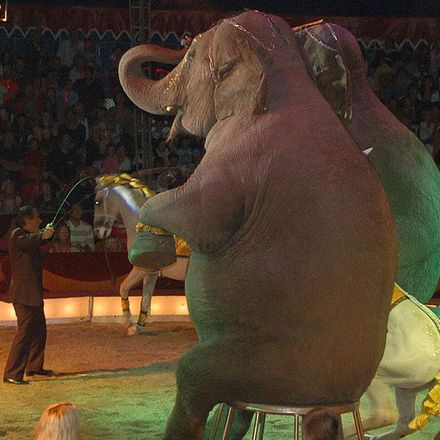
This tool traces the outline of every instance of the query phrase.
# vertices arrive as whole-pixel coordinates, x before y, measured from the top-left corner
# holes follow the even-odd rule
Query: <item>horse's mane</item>
[[[123,173],[118,175],[104,175],[98,178],[99,185],[104,188],[110,186],[127,185],[134,189],[140,190],[147,198],[154,196],[156,193],[148,187],[148,186],[138,179],[133,177],[127,173]]]

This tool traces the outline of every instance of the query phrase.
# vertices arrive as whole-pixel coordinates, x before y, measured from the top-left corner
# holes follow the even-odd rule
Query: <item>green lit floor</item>
[[[125,337],[118,324],[95,324],[83,323],[77,324],[49,326],[46,367],[55,369],[59,374],[56,378],[35,380],[29,386],[0,385],[0,439],[29,439],[33,428],[43,410],[52,403],[64,401],[75,403],[80,411],[83,440],[119,440],[160,439],[169,413],[173,405],[175,390],[174,372],[179,356],[197,340],[190,323],[152,323],[146,335],[129,338]],[[267,417],[265,439],[292,439],[292,419],[288,417]],[[3,368],[15,329],[2,327],[0,331],[0,361]],[[440,428],[440,417],[431,421],[424,431],[407,438],[413,440],[432,439]],[[423,396],[419,395],[419,405]]]

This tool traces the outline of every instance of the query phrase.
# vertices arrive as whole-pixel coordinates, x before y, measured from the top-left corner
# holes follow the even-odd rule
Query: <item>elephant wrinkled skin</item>
[[[371,381],[383,353],[389,305],[395,273],[397,253],[396,236],[389,206],[376,172],[348,135],[309,77],[290,27],[281,19],[254,12],[247,12],[231,19],[227,19],[194,40],[180,64],[163,80],[155,82],[143,78],[141,64],[157,55],[158,48],[143,46],[128,51],[120,61],[120,77],[122,85],[133,101],[145,110],[156,113],[177,112],[171,134],[186,131],[206,138],[206,154],[194,173],[183,186],[157,195],[147,201],[140,212],[140,221],[151,226],[165,229],[185,239],[193,250],[186,281],[187,305],[201,342],[182,357],[177,370],[177,398],[163,438],[201,440],[209,410],[218,402],[239,400],[283,404],[339,403],[357,401]]]
[[[368,157],[378,172],[389,200],[396,226],[399,243],[399,262],[396,282],[405,290],[417,298],[420,302],[425,303],[432,297],[440,277],[440,174],[432,158],[420,140],[391,113],[377,98],[368,85],[364,67],[364,61],[355,37],[347,30],[337,25],[328,23],[302,29],[297,34],[316,79],[317,86],[335,111],[340,115],[346,129],[361,150],[373,148]]]

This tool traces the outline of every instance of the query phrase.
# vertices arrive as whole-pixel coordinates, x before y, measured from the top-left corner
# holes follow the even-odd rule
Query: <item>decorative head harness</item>
[[[216,26],[222,22],[227,23],[233,26],[237,29],[244,33],[252,39],[255,43],[268,52],[272,53],[275,48],[276,34],[280,36],[286,46],[289,46],[289,41],[281,32],[271,17],[264,13],[260,11],[254,10],[253,12],[260,14],[265,17],[266,21],[269,23],[271,31],[271,36],[270,45],[268,46],[264,43],[251,32],[243,26],[231,18],[226,18],[217,23]],[[209,65],[211,73],[214,83],[217,83],[213,58],[213,39],[214,33],[212,33],[209,47],[208,52],[209,61]]]
[[[329,30],[332,37],[336,43],[337,48],[332,47],[317,37],[315,33],[312,32],[310,28],[315,26],[320,23],[315,22],[301,26],[292,29],[297,32],[301,35],[305,33],[311,39],[320,46],[331,52],[335,53],[340,56],[341,60],[343,60],[343,51],[339,40],[331,24],[327,23],[322,24]],[[345,94],[345,102],[346,108],[345,112],[342,116],[347,119],[351,119],[352,115],[352,99],[351,92],[347,86]],[[349,72],[345,68],[347,77],[347,82],[350,82]]]

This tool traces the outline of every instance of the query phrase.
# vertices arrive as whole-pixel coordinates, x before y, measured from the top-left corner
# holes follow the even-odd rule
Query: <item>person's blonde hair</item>
[[[43,412],[35,428],[34,440],[78,440],[80,437],[80,432],[79,413],[75,405],[63,402],[51,405]]]

